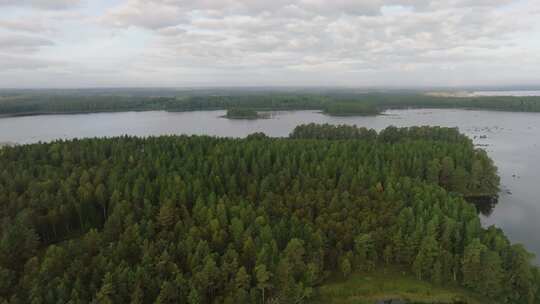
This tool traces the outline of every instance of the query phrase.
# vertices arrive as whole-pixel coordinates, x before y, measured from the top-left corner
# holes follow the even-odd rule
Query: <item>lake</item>
[[[229,120],[221,117],[226,111],[207,111],[172,113],[160,111],[37,116],[0,118],[0,143],[9,142],[22,144],[71,138],[117,136],[126,134],[141,136],[176,134],[200,134],[235,137],[243,137],[254,132],[263,132],[270,136],[286,136],[299,124],[308,123],[353,124],[379,130],[388,126],[438,125],[458,128],[473,139],[475,143],[486,149],[499,168],[502,190],[499,202],[490,216],[483,216],[482,220],[485,225],[493,224],[502,228],[512,241],[525,244],[528,249],[540,256],[540,188],[538,182],[540,178],[540,113],[524,113],[443,109],[414,109],[410,110],[390,110],[379,116],[367,117],[330,117],[314,111],[271,112],[272,119],[248,120]]]

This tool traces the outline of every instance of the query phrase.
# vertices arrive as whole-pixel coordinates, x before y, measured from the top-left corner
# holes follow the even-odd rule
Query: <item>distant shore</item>
[[[174,112],[207,111],[222,110],[226,111],[226,118],[233,119],[260,119],[260,113],[266,111],[318,110],[327,115],[336,116],[362,116],[379,115],[386,110],[391,109],[416,108],[437,108],[491,110],[515,112],[540,112],[540,91],[449,91],[442,90],[417,93],[386,93],[359,94],[353,93],[347,94],[329,93],[325,95],[284,93],[279,95],[263,93],[248,95],[210,95],[195,96],[183,98],[146,98],[111,96],[33,96],[22,98],[15,103],[0,102],[0,118],[47,115],[70,115],[79,114],[160,111]]]
[[[459,98],[482,97],[527,97],[525,96],[531,97],[540,96],[540,91],[523,91],[518,91],[462,91],[446,92],[444,91],[440,92],[434,91],[425,93],[425,95],[434,97]]]
[[[11,142],[0,142],[0,148],[7,146],[12,146],[16,145],[15,143]]]

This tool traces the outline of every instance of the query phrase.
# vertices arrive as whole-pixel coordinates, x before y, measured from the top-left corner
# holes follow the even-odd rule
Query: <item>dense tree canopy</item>
[[[476,192],[493,194],[498,185],[496,169],[488,157],[455,129],[425,127],[401,129],[391,127],[380,132],[343,126],[299,126],[289,138],[275,139],[257,133],[245,139],[184,136],[71,140],[4,148],[0,149],[0,298],[7,303],[261,303],[268,300],[283,303],[303,303],[315,296],[329,274],[338,273],[346,276],[353,271],[371,270],[384,263],[407,267],[421,279],[441,284],[460,284],[502,303],[540,303],[537,291],[540,276],[537,268],[531,265],[531,255],[521,245],[512,245],[498,228],[482,228],[475,207],[464,200],[463,195]]]
[[[229,110],[228,108],[226,115],[224,116],[230,119],[256,119],[260,117],[261,115],[256,111],[251,109],[243,108],[230,108]]]
[[[337,102],[328,102],[323,105],[323,112],[330,115],[337,116],[353,116],[372,115],[376,115],[380,113],[380,111],[377,106],[369,102],[357,101],[341,101]]]

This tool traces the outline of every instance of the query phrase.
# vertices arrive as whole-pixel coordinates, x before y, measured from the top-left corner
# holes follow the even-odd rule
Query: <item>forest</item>
[[[43,114],[107,112],[160,110],[171,111],[226,110],[230,109],[258,111],[281,110],[318,110],[328,115],[344,116],[365,115],[376,115],[388,109],[411,108],[450,108],[529,112],[540,112],[540,97],[530,96],[518,97],[504,96],[468,97],[444,97],[425,94],[421,92],[380,92],[376,93],[358,92],[351,92],[344,90],[315,91],[305,90],[280,91],[248,90],[198,90],[178,91],[149,89],[147,90],[121,91],[68,91],[64,92],[48,91],[0,91],[0,116],[35,115]]]
[[[491,303],[540,303],[540,271],[531,263],[532,255],[522,245],[510,243],[501,230],[494,227],[482,227],[476,208],[465,200],[471,194],[496,195],[499,185],[496,167],[484,151],[475,148],[471,140],[452,128],[433,127],[387,128],[378,133],[364,128],[310,124],[297,127],[288,138],[270,138],[259,132],[242,139],[195,136],[128,137],[81,139],[0,148],[0,302],[8,303],[310,303],[330,276],[337,274],[344,277],[390,265],[402,267],[419,279],[441,286],[455,284],[483,295]]]

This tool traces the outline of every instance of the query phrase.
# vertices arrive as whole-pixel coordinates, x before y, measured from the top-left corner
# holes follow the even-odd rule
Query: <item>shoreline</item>
[[[325,112],[323,109],[268,109],[260,110],[260,112],[306,111],[313,111],[327,116],[336,117],[359,117],[380,116],[389,115],[384,112],[391,110],[454,110],[477,111],[510,112],[508,113],[540,113],[540,111],[528,111],[505,109],[475,107],[441,106],[426,106],[391,106],[383,108],[377,113],[344,113],[342,114]],[[224,109],[208,108],[210,109],[188,109],[184,110],[148,109],[137,109],[93,111],[58,112],[32,112],[10,113],[0,113],[0,119],[6,118],[60,115],[74,115],[97,114],[138,112],[144,112],[161,111],[171,113],[178,113],[200,111],[227,111]],[[272,115],[267,115],[261,114],[265,117],[229,117],[226,115],[219,116],[224,118],[241,120],[242,119],[250,120],[263,119],[270,119]]]
[[[7,142],[0,142],[0,149],[6,147],[11,147],[17,145],[17,144],[13,142],[9,142],[9,141]]]

